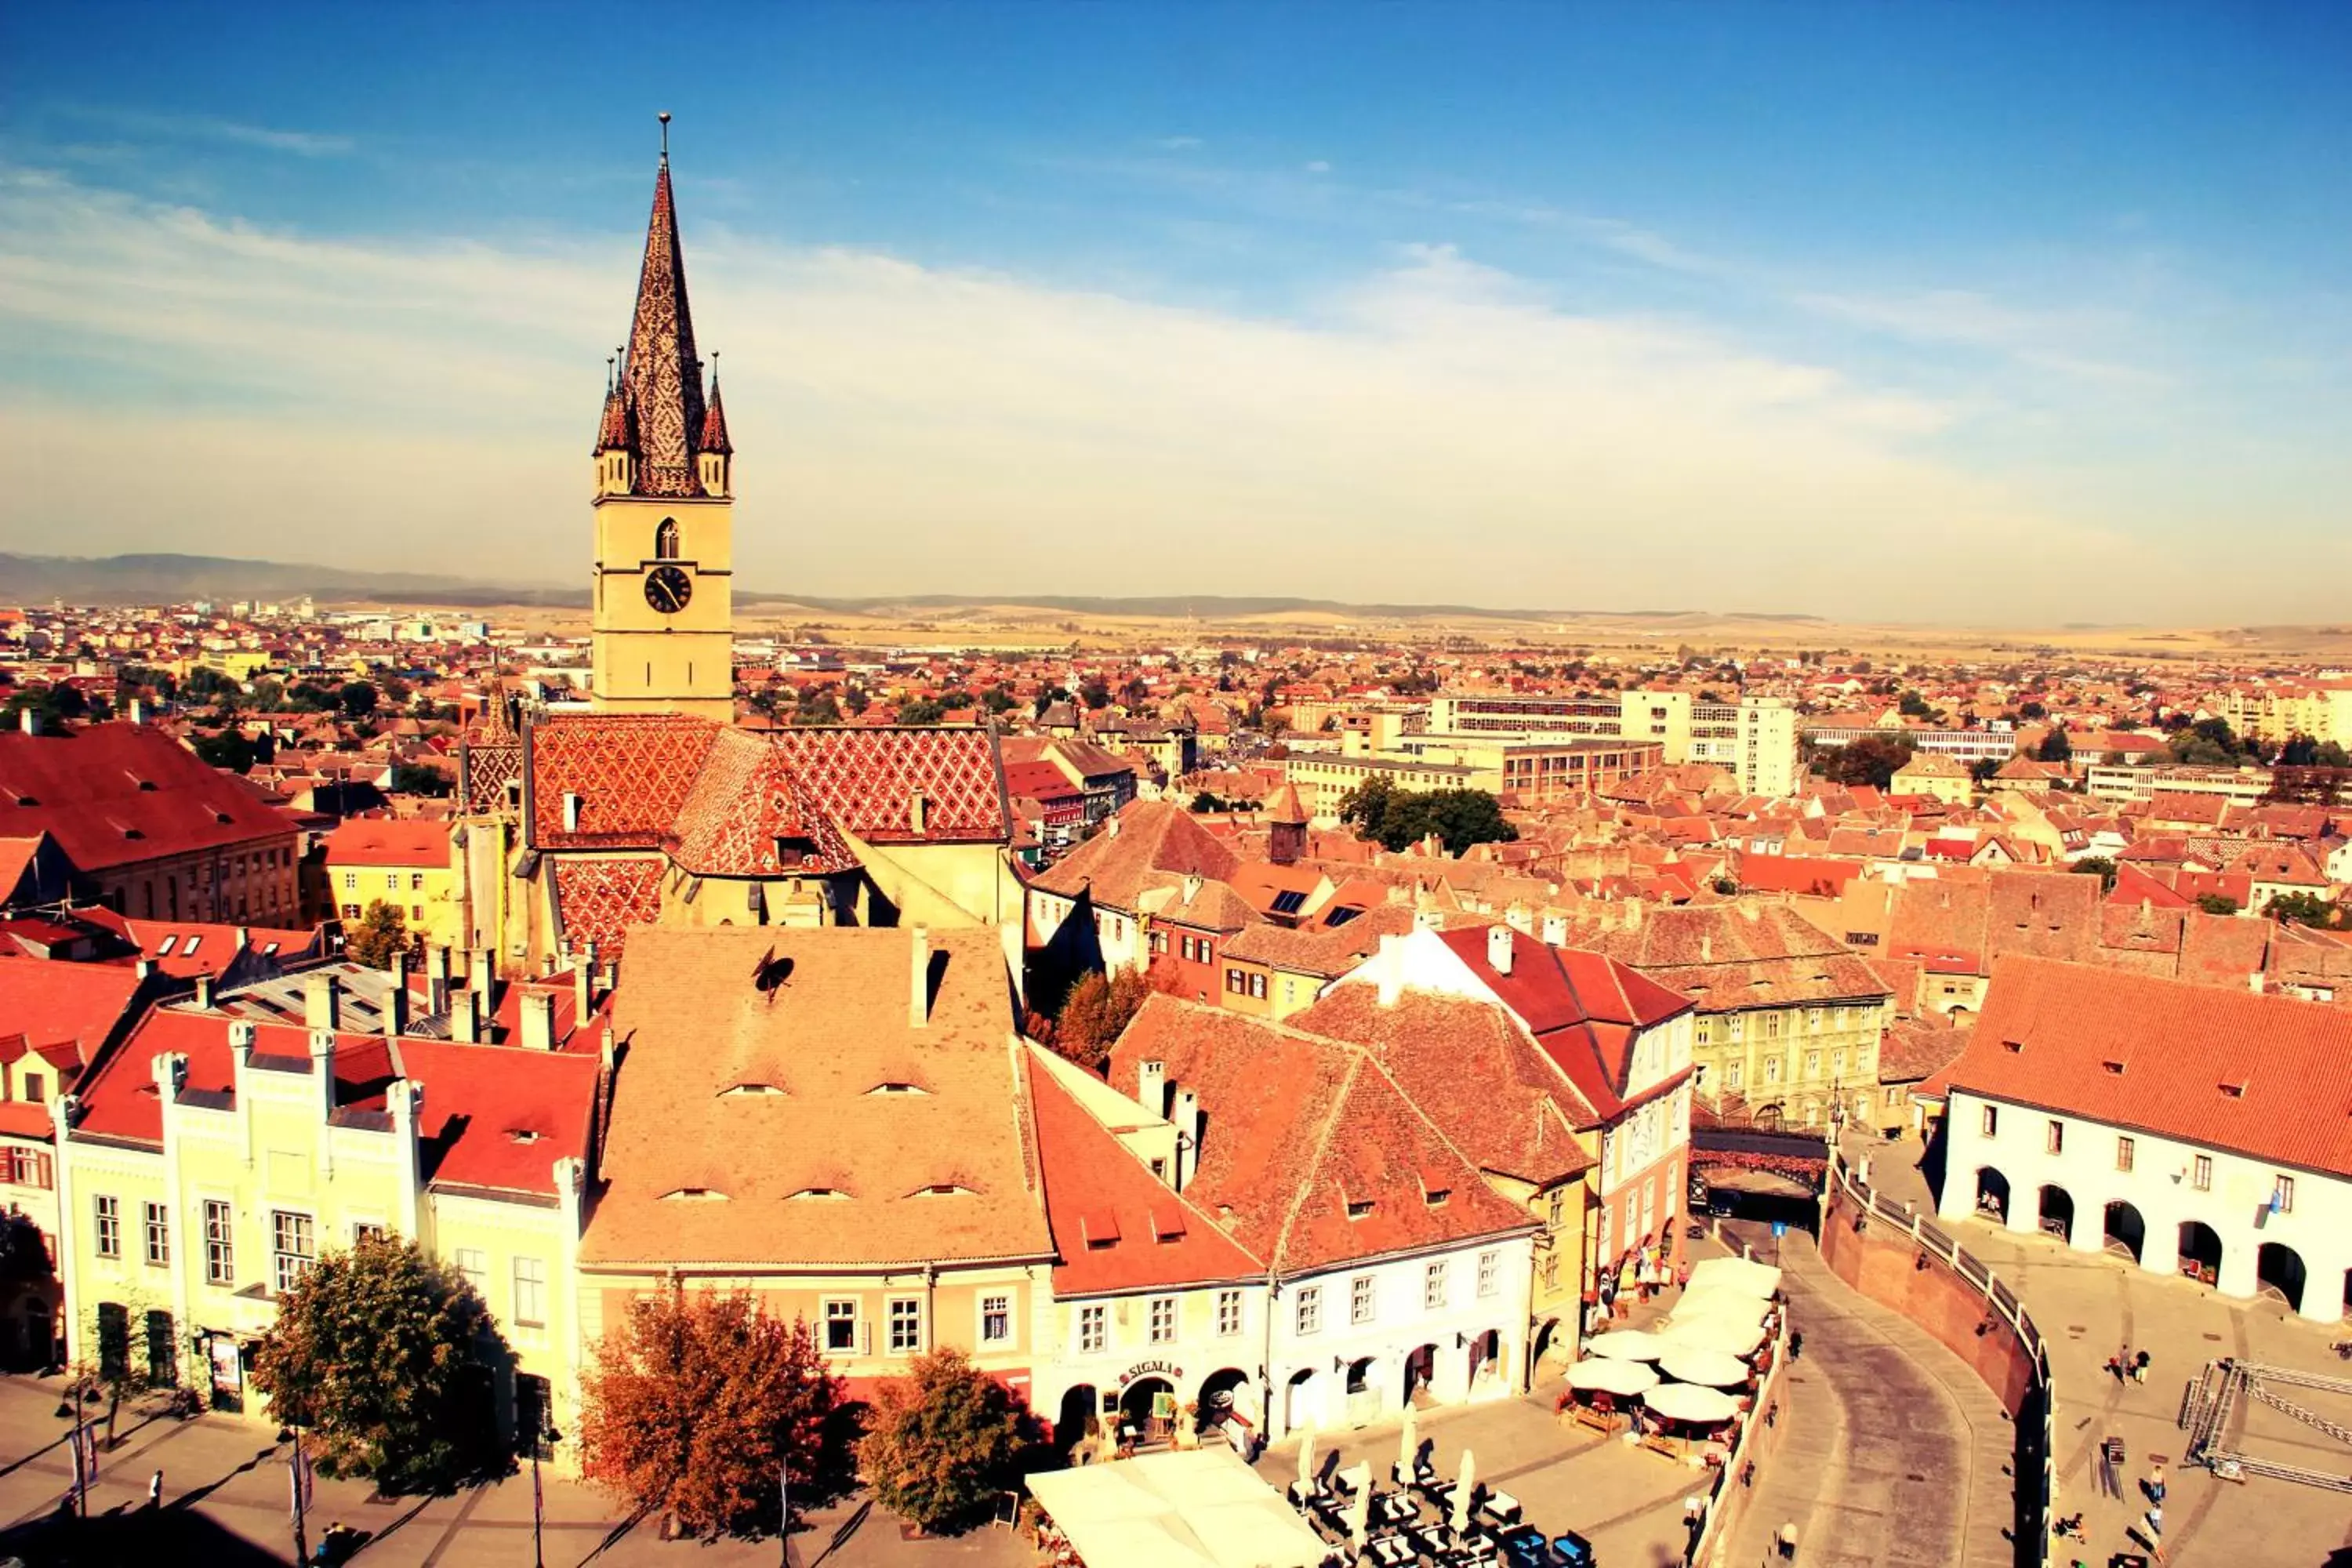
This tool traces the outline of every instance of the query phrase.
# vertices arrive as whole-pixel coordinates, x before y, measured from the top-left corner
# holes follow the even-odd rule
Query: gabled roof
[[[1125,807],[1114,821],[1033,881],[1037,889],[1071,900],[1087,891],[1097,905],[1135,913],[1142,892],[1159,883],[1150,873],[1194,874],[1222,882],[1232,876],[1239,864],[1232,849],[1207,830],[1191,814],[1171,803],[1136,801]]]
[[[981,928],[929,933],[927,1023],[909,1021],[916,947],[910,930],[866,928],[645,927],[633,931],[614,1005],[614,1027],[629,1051],[614,1089],[603,1172],[607,1183],[583,1242],[583,1259],[610,1266],[803,1264],[856,1268],[1050,1255],[1024,1074],[995,931]]]
[[[1364,1049],[1154,993],[1113,1048],[1112,1083],[1132,1098],[1139,1085],[1138,1062],[1164,1062],[1167,1083],[1197,1092],[1207,1127],[1189,1195],[1240,1244],[1284,1272],[1298,1272],[1410,1249],[1520,1233],[1531,1227],[1529,1217],[1496,1194]]]
[[[328,866],[392,866],[446,870],[450,867],[451,824],[446,819],[360,817],[345,820],[324,837],[325,858]]]
[[[79,1061],[87,1062],[131,1008],[141,987],[136,972],[125,966],[0,956],[0,1036],[23,1036],[35,1048],[69,1041],[76,1045]]]
[[[126,723],[108,723],[71,731],[29,735],[17,731],[0,731],[0,838],[28,838],[46,831],[72,865],[87,873],[132,863],[293,835],[300,826],[295,817],[268,804],[246,781],[210,767],[160,730]]]
[[[1156,1177],[1069,1093],[1032,1047],[1024,1063],[1035,1115],[1046,1214],[1058,1256],[1052,1280],[1056,1296],[1116,1292],[1263,1277],[1265,1263],[1222,1231],[1211,1215]]]
[[[2015,957],[1997,964],[1984,1012],[1948,1079],[1952,1088],[2341,1176],[2352,1176],[2352,1015],[2336,1008],[2234,988],[2158,979],[2104,967]]]

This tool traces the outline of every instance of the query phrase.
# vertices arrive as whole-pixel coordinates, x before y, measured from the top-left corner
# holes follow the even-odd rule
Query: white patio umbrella
[[[1715,1389],[1677,1383],[1666,1383],[1643,1395],[1644,1403],[1653,1413],[1670,1419],[1705,1424],[1728,1420],[1738,1412],[1733,1397]]]
[[[1567,1381],[1572,1388],[1602,1392],[1622,1397],[1636,1396],[1657,1385],[1660,1380],[1656,1372],[1643,1363],[1620,1359],[1596,1358],[1577,1362],[1567,1370]]]
[[[1751,1369],[1737,1356],[1699,1346],[1670,1345],[1658,1363],[1660,1369],[1672,1377],[1687,1384],[1719,1388],[1730,1388],[1743,1386],[1751,1375]]]
[[[1769,1309],[1768,1303],[1761,1299],[1721,1286],[1702,1289],[1695,1286],[1686,1291],[1672,1307],[1671,1321],[1698,1317],[1717,1317],[1760,1323]]]
[[[1460,1460],[1450,1520],[1451,1527],[1458,1533],[1467,1528],[1475,1483],[1475,1463],[1473,1452],[1465,1447]]]
[[[1763,1341],[1762,1325],[1718,1317],[1698,1317],[1686,1321],[1671,1322],[1659,1331],[1665,1344],[1707,1349],[1742,1357],[1754,1352]]]
[[[1314,1429],[1311,1422],[1303,1426],[1300,1430],[1298,1454],[1298,1481],[1311,1486],[1313,1479],[1313,1455]]]
[[[1664,1348],[1664,1342],[1654,1334],[1640,1330],[1620,1330],[1601,1334],[1588,1341],[1585,1348],[1589,1354],[1637,1361],[1654,1361]]]
[[[1692,1266],[1687,1285],[1693,1289],[1727,1288],[1762,1300],[1769,1299],[1780,1286],[1780,1269],[1749,1259],[1728,1257],[1706,1258]]]
[[[1341,1477],[1352,1488],[1350,1502],[1346,1516],[1347,1526],[1352,1542],[1360,1551],[1368,1534],[1372,1486],[1370,1464],[1367,1460],[1341,1472]]]

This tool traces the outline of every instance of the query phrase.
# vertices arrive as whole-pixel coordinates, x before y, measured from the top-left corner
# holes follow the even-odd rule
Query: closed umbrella
[[[1585,1348],[1589,1354],[1637,1361],[1654,1361],[1664,1348],[1664,1342],[1658,1336],[1642,1330],[1622,1330],[1601,1334],[1589,1341]]]
[[[1567,1380],[1571,1388],[1607,1393],[1622,1398],[1643,1394],[1660,1382],[1657,1373],[1645,1363],[1620,1359],[1596,1358],[1579,1362],[1568,1368]]]
[[[1738,1411],[1732,1397],[1716,1389],[1699,1387],[1689,1384],[1669,1383],[1661,1384],[1643,1396],[1645,1405],[1654,1414],[1674,1420],[1706,1424],[1729,1420]]]
[[[1709,1349],[1738,1357],[1753,1352],[1764,1339],[1761,1325],[1721,1317],[1702,1317],[1668,1323],[1659,1333],[1664,1344]]]
[[[1313,1485],[1313,1451],[1314,1431],[1311,1422],[1301,1427],[1298,1452],[1298,1479],[1301,1483],[1309,1486]]]
[[[1451,1526],[1457,1532],[1466,1531],[1475,1485],[1475,1461],[1472,1451],[1465,1447],[1460,1460],[1450,1520]]]
[[[1368,1534],[1372,1488],[1370,1465],[1367,1462],[1360,1464],[1342,1473],[1352,1488],[1351,1500],[1347,1512],[1346,1522],[1351,1541],[1360,1552]]]
[[[1670,1345],[1658,1363],[1660,1369],[1672,1377],[1687,1384],[1717,1388],[1742,1387],[1751,1375],[1751,1369],[1736,1356],[1700,1346]]]
[[[1404,1407],[1400,1440],[1399,1464],[1407,1475],[1412,1475],[1417,1468],[1418,1456],[1417,1427],[1417,1412],[1412,1403],[1408,1399]]]

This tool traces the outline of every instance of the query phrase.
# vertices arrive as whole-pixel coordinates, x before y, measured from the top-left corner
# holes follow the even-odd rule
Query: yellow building
[[[328,888],[336,915],[348,924],[358,921],[373,903],[380,900],[399,910],[412,941],[441,948],[468,948],[461,918],[462,882],[454,858],[450,823],[444,820],[356,818],[341,823],[324,840]]]
[[[303,1025],[236,1017],[237,999],[153,1010],[58,1108],[58,1175],[68,1352],[89,1364],[133,1357],[158,1383],[203,1389],[212,1406],[267,1418],[248,1382],[255,1347],[275,1319],[278,1297],[320,1258],[372,1231],[408,1235],[466,1274],[495,1315],[509,1352],[494,1369],[502,1424],[510,1432],[548,1410],[559,1430],[572,1431],[581,1342],[575,1269],[602,1060],[593,1051],[496,1046],[403,1037],[408,994],[348,968],[302,978]]]
[[[2220,694],[2213,707],[2240,736],[2279,745],[2300,735],[2317,742],[2332,742],[2352,747],[2352,680],[2323,680],[2299,686],[2231,690]]]
[[[731,454],[714,364],[706,400],[689,307],[667,155],[667,129],[630,337],[606,396],[594,458],[594,564],[592,581],[592,690],[598,711],[688,713],[725,723],[734,718],[731,604]]]
[[[1918,752],[1891,776],[1890,794],[1930,796],[1948,805],[1967,805],[1975,794],[1974,781],[1968,768],[1953,758],[1933,752]]]

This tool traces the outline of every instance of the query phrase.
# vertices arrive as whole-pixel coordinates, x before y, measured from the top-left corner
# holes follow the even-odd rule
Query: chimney
[[[313,1028],[309,1036],[309,1047],[314,1085],[320,1096],[320,1114],[323,1118],[331,1116],[336,1101],[336,1093],[334,1068],[336,1036],[332,1030]]]
[[[911,1027],[919,1028],[927,1026],[931,1005],[930,988],[931,946],[928,926],[918,923],[911,928],[911,940],[908,1005],[908,1023]]]
[[[1380,939],[1379,950],[1373,961],[1376,967],[1379,1003],[1384,1007],[1395,1005],[1400,999],[1403,986],[1406,940],[1402,935],[1384,934]]]
[[[482,1016],[486,1019],[496,1009],[495,970],[491,950],[487,947],[473,950],[469,958],[467,981],[469,988],[478,995]]]
[[[480,1031],[478,994],[468,989],[455,994],[449,1016],[450,1039],[463,1043],[478,1043]]]
[[[1106,820],[1106,831],[1109,837],[1116,837],[1120,830],[1120,817],[1115,814]]]
[[[134,974],[139,981],[145,982],[158,973],[159,966],[155,960],[142,957],[134,963]]]
[[[1191,872],[1186,875],[1183,884],[1183,900],[1187,905],[1196,900],[1203,885],[1203,879],[1196,872]]]
[[[238,952],[242,952],[251,946],[251,935],[249,926],[238,925],[234,929],[235,947]]]
[[[1548,913],[1542,918],[1541,939],[1544,945],[1555,948],[1565,947],[1567,936],[1567,921],[1564,915]]]
[[[2263,994],[2265,986],[2265,977],[2263,972],[2258,970],[2250,972],[2248,977],[2250,991],[2256,994]]]
[[[1174,1187],[1180,1193],[1188,1187],[1197,1163],[1201,1118],[1197,1093],[1192,1089],[1179,1087],[1175,1091],[1172,1120],[1178,1133]]]
[[[231,1022],[228,1033],[230,1046],[238,1066],[243,1067],[247,1063],[256,1047],[257,1031],[255,1024],[249,1020],[238,1019]]]
[[[597,952],[596,943],[592,940],[585,942],[574,963],[575,1010],[576,1026],[584,1024],[593,1011]]]
[[[35,708],[29,706],[20,711],[20,728],[22,732],[28,736],[37,736],[40,732],[40,715]]]
[[[1160,1060],[1146,1060],[1139,1064],[1139,1083],[1137,1097],[1139,1103],[1153,1116],[1165,1116],[1168,1110],[1165,1079],[1165,1063]]]
[[[911,791],[908,801],[908,821],[910,831],[919,837],[927,832],[928,815],[928,800],[924,792],[919,788]]]
[[[1487,934],[1487,957],[1490,966],[1497,974],[1508,976],[1512,972],[1515,934],[1508,925],[1496,925],[1489,928]]]
[[[338,978],[332,973],[313,973],[307,982],[305,991],[306,1026],[314,1031],[333,1031],[339,1028],[340,984]]]
[[[520,1042],[522,1048],[540,1051],[551,1051],[555,1048],[554,1024],[555,995],[550,991],[524,992],[520,1002]]]
[[[579,831],[582,805],[582,796],[575,792],[565,792],[562,795],[562,812],[563,830],[567,833],[575,833]]]
[[[1515,931],[1526,934],[1533,934],[1534,919],[1531,911],[1523,904],[1514,902],[1507,908],[1505,918],[1507,924]]]
[[[215,1004],[215,979],[209,973],[200,973],[194,979],[194,1005],[199,1009],[210,1011]]]
[[[425,952],[425,971],[427,999],[427,1012],[434,1015],[446,1015],[449,1009],[449,948],[436,944],[427,947]]]
[[[145,713],[143,700],[133,697],[128,705],[126,717],[128,722],[133,725],[144,724]]]
[[[1643,900],[1636,899],[1624,900],[1624,928],[1629,931],[1639,929],[1642,923],[1643,907]]]
[[[404,1035],[407,1027],[408,988],[406,953],[394,953],[382,1010],[383,1030],[386,1037],[395,1037]]]

